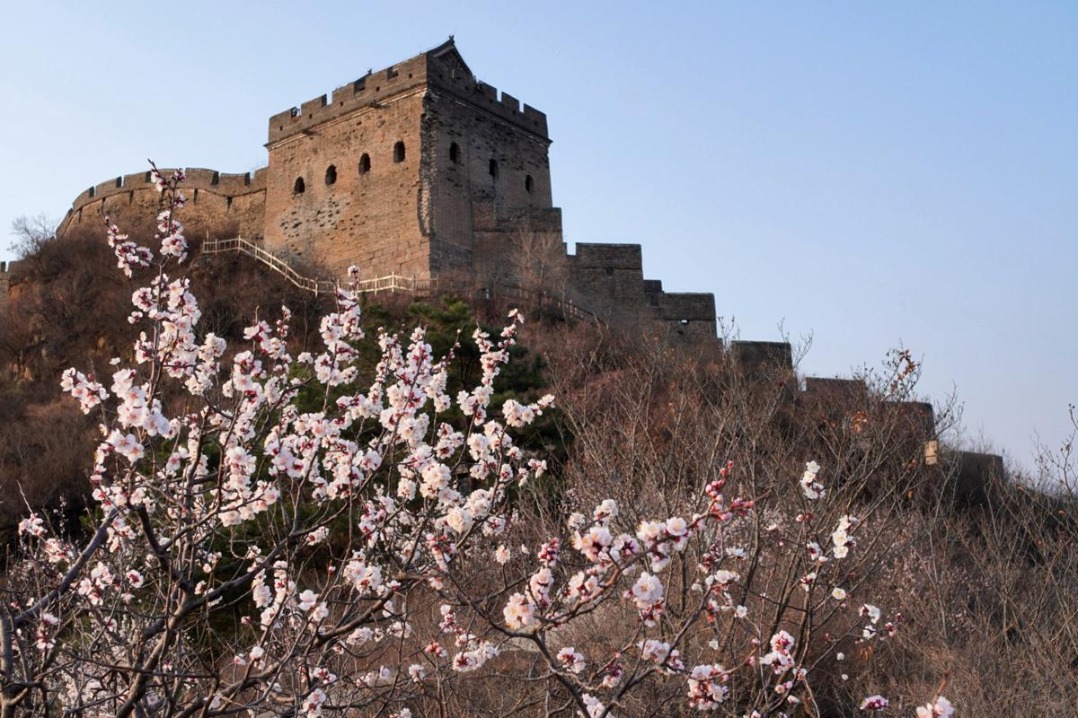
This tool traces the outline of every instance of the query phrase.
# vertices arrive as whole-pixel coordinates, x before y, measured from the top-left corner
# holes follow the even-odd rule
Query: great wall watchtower
[[[403,62],[365,76],[269,118],[268,167],[245,175],[230,175],[207,169],[188,169],[185,189],[190,201],[182,217],[191,234],[219,237],[241,235],[288,264],[301,264],[340,279],[349,265],[358,264],[365,279],[396,275],[423,280],[466,281],[478,286],[507,286],[558,296],[612,323],[653,327],[690,340],[715,340],[715,300],[712,294],[675,294],[663,292],[661,282],[644,278],[640,245],[578,243],[576,255],[567,255],[559,209],[552,205],[547,118],[542,112],[476,79],[452,40]],[[142,226],[155,210],[157,198],[147,172],[114,178],[90,188],[78,196],[57,233],[87,224],[98,226],[104,214],[130,226]]]
[[[304,256],[340,275],[353,262],[369,277],[394,273],[425,278],[474,268],[487,235],[521,230],[527,224],[561,227],[551,202],[546,116],[476,79],[451,41],[387,69],[371,74],[270,118],[265,247],[276,254]]]

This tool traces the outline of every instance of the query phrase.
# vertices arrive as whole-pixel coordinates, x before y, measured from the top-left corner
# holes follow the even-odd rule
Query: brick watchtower
[[[560,244],[560,212],[552,207],[546,115],[475,79],[451,39],[440,46],[387,69],[376,72],[270,118],[266,196],[265,248],[283,257],[299,257],[322,266],[338,277],[349,264],[357,262],[366,278],[394,273],[425,278],[464,269],[474,272],[477,262],[513,233],[523,230],[557,232]]]

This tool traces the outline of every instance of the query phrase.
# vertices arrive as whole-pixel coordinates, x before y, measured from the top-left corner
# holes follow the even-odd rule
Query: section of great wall
[[[185,189],[189,202],[182,219],[191,233],[224,238],[240,236],[286,263],[317,268],[327,278],[343,277],[348,266],[357,263],[365,280],[394,275],[418,280],[465,281],[479,285],[518,287],[557,296],[613,324],[650,323],[687,339],[716,336],[714,296],[663,292],[661,282],[644,278],[640,245],[578,244],[575,255],[566,253],[560,210],[552,206],[546,115],[476,79],[451,40],[438,47],[270,117],[268,132],[268,167],[247,175],[231,175],[203,169],[188,169]],[[106,213],[118,222],[137,222],[154,213],[158,198],[146,172],[105,181],[79,194],[59,229],[60,235],[87,222],[96,227]]]
[[[228,174],[206,169],[188,169],[184,189],[189,201],[181,217],[190,234],[219,238],[218,247],[243,248],[282,272],[310,277],[312,289],[344,275],[348,265],[359,265],[364,279],[381,286],[454,286],[516,290],[518,296],[543,295],[628,331],[661,333],[674,343],[721,347],[716,335],[715,297],[710,293],[665,293],[660,281],[645,279],[640,245],[576,243],[576,254],[567,253],[559,209],[552,206],[546,114],[476,79],[450,38],[447,43],[270,117],[268,131],[268,166],[248,174]],[[156,213],[159,198],[147,171],[107,180],[80,193],[58,229],[58,238],[79,226],[100,226],[105,215],[121,225],[137,226]],[[793,376],[790,346],[784,343],[733,342],[727,350],[749,373],[759,375],[764,367]],[[804,402],[847,401],[866,390],[861,383],[809,378],[801,395]],[[915,420],[921,462],[936,462],[936,431],[930,405],[911,404],[906,407]],[[960,454],[959,481],[979,483],[963,474],[1003,474],[1000,457]],[[11,266],[0,262],[0,303],[7,300]]]

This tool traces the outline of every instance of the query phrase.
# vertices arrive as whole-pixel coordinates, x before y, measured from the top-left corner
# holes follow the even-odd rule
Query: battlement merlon
[[[656,307],[658,318],[667,321],[690,322],[710,322],[713,327],[716,321],[715,299],[713,293],[674,293],[660,292],[656,298]]]
[[[934,408],[930,403],[918,401],[886,401],[885,403],[894,413],[896,421],[903,427],[904,431],[912,435],[918,436],[926,440],[935,438],[937,433]]]
[[[576,245],[576,255],[569,255],[576,267],[581,270],[625,270],[642,272],[642,249],[640,244],[578,243]]]
[[[452,38],[446,43],[400,63],[378,71],[370,71],[363,77],[273,116],[269,119],[268,146],[296,135],[307,132],[321,123],[340,118],[365,108],[376,107],[392,98],[431,87],[444,91],[482,110],[549,141],[545,114],[507,94],[477,80],[457,50]]]
[[[764,369],[770,370],[793,371],[792,347],[788,342],[749,341],[735,340],[730,344],[730,351],[743,368],[750,372],[757,372]]]
[[[805,386],[804,393],[810,395],[818,395],[832,403],[843,401],[852,404],[856,402],[864,403],[869,395],[867,383],[862,379],[848,379],[832,377],[806,377],[804,381]]]

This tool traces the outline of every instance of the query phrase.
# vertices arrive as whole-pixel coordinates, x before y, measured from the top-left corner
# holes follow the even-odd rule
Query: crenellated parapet
[[[344,117],[364,108],[375,108],[390,98],[406,94],[410,91],[421,91],[426,82],[426,55],[420,55],[397,65],[365,75],[326,94],[316,97],[270,117],[268,129],[268,144],[272,145],[291,136],[309,132],[318,125]]]
[[[715,341],[717,331],[715,298],[713,293],[673,293],[663,291],[661,280],[643,280],[645,295],[657,322],[666,325],[668,335],[691,341]]]
[[[448,67],[435,62],[430,69],[429,78],[432,86],[447,91],[458,98],[479,107],[487,112],[544,138],[549,137],[546,114],[511,95],[462,72],[454,72],[451,63]]]
[[[231,174],[200,168],[190,168],[185,170],[186,174],[184,189],[187,193],[196,189],[223,195],[240,195],[265,190],[266,167],[253,173]],[[90,187],[78,195],[74,200],[71,211],[75,211],[95,201],[133,191],[156,191],[150,171],[123,175]],[[159,169],[162,175],[167,176],[176,171],[175,168]]]
[[[313,132],[316,127],[366,109],[377,109],[386,103],[433,88],[444,91],[505,121],[547,139],[547,122],[545,114],[512,96],[476,79],[456,50],[452,38],[447,43],[402,62],[377,71],[369,71],[366,75],[326,93],[271,116],[268,129],[268,144],[272,145],[290,137]]]
[[[235,225],[250,235],[261,234],[264,208],[264,198],[268,169],[262,168],[253,173],[231,174],[203,168],[190,168],[185,170],[186,178],[183,189],[190,205],[200,205],[195,209],[186,213],[185,218],[192,217],[192,227],[216,225]],[[62,236],[70,230],[90,222],[92,226],[100,225],[104,217],[135,227],[154,215],[160,198],[149,171],[119,176],[90,187],[78,195],[57,230],[57,235]],[[159,170],[165,177],[175,171],[170,167]]]
[[[446,42],[424,54],[428,59],[428,78],[432,87],[447,91],[457,97],[489,113],[545,139],[548,135],[546,114],[527,104],[523,103],[513,96],[477,79],[458,52],[452,37]]]
[[[886,431],[890,446],[908,461],[910,467],[918,465],[935,471],[943,489],[942,498],[970,505],[982,505],[990,502],[993,488],[1006,479],[1004,461],[999,455],[942,448],[934,408],[930,403],[913,400],[898,401],[880,398],[863,378],[806,377],[802,390],[790,392],[788,398],[803,426],[824,437],[825,447],[833,436],[841,434],[854,438],[854,446],[866,451],[873,445],[871,437],[875,431]],[[787,383],[795,376],[790,343],[781,342],[733,341],[728,349],[733,361],[749,380]],[[857,437],[863,437],[859,446]]]

